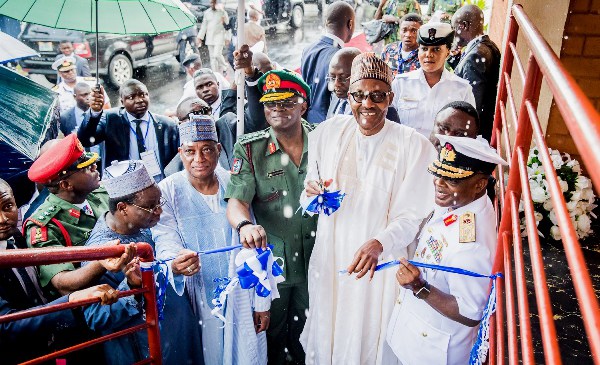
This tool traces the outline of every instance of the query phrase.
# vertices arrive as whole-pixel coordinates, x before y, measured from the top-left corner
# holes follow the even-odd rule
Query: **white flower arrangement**
[[[549,149],[550,156],[554,167],[557,173],[559,183],[564,196],[569,213],[579,238],[584,238],[591,234],[591,219],[597,217],[592,211],[596,208],[594,191],[590,180],[581,174],[581,168],[579,162],[566,153],[562,154],[556,150]],[[539,152],[536,146],[530,150],[527,163],[527,167],[536,223],[538,227],[538,233],[545,238],[549,236],[556,241],[561,240],[561,236],[545,176],[544,168],[538,156]],[[522,236],[526,236],[524,216],[521,220]],[[521,202],[520,211],[524,210]]]

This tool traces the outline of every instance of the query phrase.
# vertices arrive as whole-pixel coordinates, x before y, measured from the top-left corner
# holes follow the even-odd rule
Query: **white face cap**
[[[494,164],[499,164],[507,167],[509,164],[497,154],[496,150],[489,145],[488,141],[481,136],[477,136],[476,139],[465,137],[448,136],[446,135],[437,134],[435,135],[439,140],[442,147],[447,143],[450,143],[456,151],[474,159]]]

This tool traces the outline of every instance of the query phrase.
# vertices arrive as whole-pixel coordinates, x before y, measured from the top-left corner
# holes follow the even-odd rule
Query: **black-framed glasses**
[[[156,214],[157,210],[166,204],[166,199],[165,199],[162,197],[161,197],[158,205],[155,206],[151,208],[148,208],[142,207],[133,203],[129,203],[129,204],[138,208],[148,213],[152,214]]]
[[[366,92],[359,91],[355,92],[351,92],[350,94],[353,98],[355,102],[360,103],[362,103],[368,96],[373,103],[379,103],[383,102],[388,95],[391,94],[391,91],[383,92],[384,91],[380,91]]]
[[[282,109],[286,109],[288,110],[293,108],[297,105],[302,103],[290,100],[283,100],[281,101],[273,101],[263,102],[264,106],[268,109],[273,109],[277,108]]]
[[[350,81],[350,77],[334,76],[328,76],[330,75],[326,76],[326,81],[329,83],[334,83],[337,81],[339,81],[341,83],[347,83]]]

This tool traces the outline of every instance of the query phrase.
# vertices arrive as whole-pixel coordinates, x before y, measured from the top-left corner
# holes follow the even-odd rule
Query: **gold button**
[[[425,332],[423,332],[422,335],[423,337],[427,337],[427,333]]]

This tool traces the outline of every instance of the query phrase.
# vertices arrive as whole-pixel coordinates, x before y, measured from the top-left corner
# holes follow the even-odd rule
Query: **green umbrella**
[[[0,0],[0,14],[22,21],[62,29],[70,29],[88,32],[105,33],[128,34],[157,34],[185,29],[195,25],[196,19],[189,9],[178,0]],[[96,39],[96,71],[98,68],[98,39]]]

